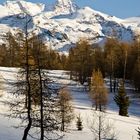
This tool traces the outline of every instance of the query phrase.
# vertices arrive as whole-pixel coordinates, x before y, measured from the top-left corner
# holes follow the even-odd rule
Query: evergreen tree
[[[137,130],[136,130],[138,134],[138,140],[140,140],[140,128],[139,126]]]
[[[119,115],[124,116],[128,116],[128,108],[130,103],[129,98],[126,94],[125,90],[124,85],[122,82],[120,87],[119,88],[118,93],[119,94],[115,95],[114,100],[119,108]]]
[[[77,118],[77,120],[76,125],[78,130],[81,131],[83,128],[82,120],[80,114],[79,115]]]

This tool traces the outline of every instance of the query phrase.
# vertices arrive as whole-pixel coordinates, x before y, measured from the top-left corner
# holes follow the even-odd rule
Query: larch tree
[[[93,114],[92,118],[88,120],[88,124],[90,129],[94,136],[94,139],[97,140],[104,140],[102,139],[109,140],[116,140],[116,135],[114,130],[113,123],[109,120],[104,112],[93,112]]]
[[[69,58],[68,62],[69,66],[68,65],[70,72],[71,70],[71,75],[73,71],[74,73],[75,71],[77,78],[77,79],[81,84],[85,84],[83,83],[88,81],[87,80],[91,75],[93,68],[93,54],[94,54],[93,52],[94,50],[88,41],[89,40],[81,39],[80,41],[76,43],[76,47],[70,49],[69,54]]]
[[[54,136],[55,138],[56,139],[62,137],[58,135],[56,136],[53,135],[54,131],[58,130],[59,124],[59,123],[55,115],[56,109],[57,92],[50,88],[50,80],[48,77],[48,75],[47,70],[44,69],[45,67],[46,62],[45,55],[47,51],[46,49],[47,45],[46,47],[42,42],[41,38],[39,36],[35,36],[31,39],[30,40],[32,48],[30,50],[30,56],[29,63],[31,67],[30,72],[30,79],[32,95],[31,97],[32,105],[32,116],[31,114],[32,120],[32,127],[35,128],[39,129],[38,132],[39,135],[40,133],[40,140],[49,139],[53,139]]]
[[[28,31],[28,25],[30,20],[28,14],[25,15],[25,21],[26,19],[25,24],[25,44],[24,42],[25,46],[24,45],[25,49],[25,54],[24,52],[25,58],[25,65],[23,67],[25,71],[24,73],[25,75],[25,91],[26,93],[25,92],[26,99],[25,104],[27,111],[26,109],[27,113],[27,117],[28,123],[24,131],[24,133],[22,139],[23,140],[27,140],[28,135],[32,125],[32,119],[31,115],[32,111],[32,95],[30,77],[30,71],[29,56],[29,47],[28,36],[29,38],[28,34],[29,36]]]
[[[140,92],[140,36],[137,36],[136,39],[136,47],[137,45],[136,50],[137,54],[136,55],[135,65],[134,66],[133,73],[132,77],[134,85],[135,85],[136,91]]]
[[[57,115],[60,121],[61,127],[61,131],[66,131],[67,126],[69,125],[74,118],[74,114],[73,109],[71,102],[72,98],[70,94],[67,89],[61,89],[58,96],[58,101],[57,106],[58,110],[57,108],[58,111]]]
[[[96,71],[97,70],[93,70],[92,76],[91,79],[90,92],[90,96],[93,102],[94,105],[95,103],[95,108],[97,111],[98,107],[100,111],[103,111],[104,110],[108,100],[108,92],[106,86],[105,88],[104,80],[102,74],[99,69]]]
[[[6,60],[7,54],[7,49],[6,45],[0,45],[0,53],[1,51],[0,56],[0,66],[6,66],[7,64]]]
[[[119,42],[116,40],[112,38],[110,40],[110,38],[108,39],[107,40],[104,46],[104,52],[105,62],[106,60],[105,65],[105,67],[106,71],[110,78],[110,92],[114,91],[113,90],[112,88],[113,84],[112,81],[115,77],[115,72],[116,66],[118,62],[117,61],[117,57],[115,51],[116,53],[115,49],[119,46]]]
[[[136,91],[139,92],[140,92],[140,61],[137,60],[135,64],[134,70],[133,71],[133,75],[132,79],[135,86]]]
[[[53,135],[52,133],[57,130],[58,130],[59,121],[57,119],[55,115],[56,111],[57,92],[56,92],[52,89],[51,89],[49,85],[50,85],[49,81],[51,81],[48,77],[47,70],[42,69],[46,66],[45,65],[46,61],[44,56],[47,50],[45,49],[46,47],[39,38],[39,36],[33,38],[33,42],[34,42],[32,54],[34,59],[35,65],[34,63],[35,68],[33,71],[33,79],[35,80],[34,85],[34,87],[36,90],[33,95],[33,98],[35,93],[35,104],[37,109],[33,115],[33,127],[36,127],[40,129],[40,140],[49,139],[53,139]],[[48,135],[48,134],[52,134],[52,137]],[[55,139],[57,139],[56,137]],[[58,136],[59,138],[59,135]]]
[[[12,115],[9,116],[11,117],[18,118],[22,121],[24,128],[25,126],[24,134],[22,139],[24,140],[28,138],[30,136],[36,139],[44,140],[45,139],[53,139],[54,136],[56,140],[59,136],[59,139],[61,136],[57,134],[53,135],[54,131],[58,130],[59,126],[59,121],[57,120],[56,113],[56,105],[57,93],[52,90],[49,86],[50,85],[47,70],[43,69],[45,64],[44,57],[45,46],[43,45],[41,40],[39,40],[38,36],[36,36],[29,40],[27,40],[29,46],[33,46],[28,48],[28,56],[27,53],[26,55],[27,51],[26,45],[23,51],[24,53],[24,62],[22,68],[19,69],[18,78],[17,82],[13,84],[15,87],[13,92],[14,98],[9,103],[9,104],[12,109]],[[37,132],[33,134],[31,128],[36,128]],[[27,60],[28,57],[28,62]]]

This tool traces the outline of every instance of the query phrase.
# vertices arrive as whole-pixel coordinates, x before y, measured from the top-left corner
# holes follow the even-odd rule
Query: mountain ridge
[[[124,20],[116,17],[105,14],[88,7],[79,8],[73,1],[69,0],[57,0],[56,5],[52,6],[51,10],[46,10],[47,5],[33,3],[22,0],[7,1],[4,5],[0,5],[1,9],[6,12],[0,12],[0,43],[6,43],[3,36],[9,31],[14,34],[20,30],[24,31],[25,21],[25,17],[24,13],[28,14],[31,21],[28,29],[33,32],[37,34],[42,34],[44,42],[51,47],[51,48],[60,52],[67,53],[70,48],[73,47],[76,42],[81,38],[85,38],[89,39],[91,43],[97,43],[102,41],[108,37],[112,37],[113,36],[123,41],[132,41],[135,36],[139,35],[140,31],[140,23],[137,21],[129,19]]]

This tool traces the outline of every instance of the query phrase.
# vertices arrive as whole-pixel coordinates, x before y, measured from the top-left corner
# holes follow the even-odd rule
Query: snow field
[[[69,76],[66,71],[60,71],[52,70],[54,71],[49,71],[49,75],[56,84],[53,85],[56,86],[65,86],[69,89],[73,99],[72,103],[73,103],[75,115],[75,120],[74,120],[63,138],[63,140],[78,140],[76,139],[85,140],[93,140],[94,136],[90,129],[90,126],[93,119],[93,114],[98,113],[93,109],[92,111],[91,106],[91,102],[89,98],[88,93],[84,90],[85,88],[76,82],[69,80]],[[139,111],[140,105],[133,102],[131,103],[129,112],[130,111],[131,112],[129,117],[123,117],[118,115],[118,109],[115,104],[115,103],[112,98],[113,98],[113,94],[109,93],[109,103],[105,115],[106,120],[112,125],[113,130],[116,134],[117,140],[137,140],[137,133],[135,130],[140,124],[140,118],[139,120],[140,113]],[[10,119],[6,118],[1,114],[6,113],[7,113],[8,107],[7,107],[1,103],[0,104],[0,140],[20,140],[22,135],[23,135],[23,129],[19,128],[17,129],[12,126],[18,125],[20,121],[17,119]],[[3,95],[0,99],[1,101],[5,100],[11,96],[8,92],[12,90],[12,87],[9,87],[8,81],[12,81],[16,80],[17,74],[18,69],[14,68],[7,68],[1,67],[0,70],[0,82],[3,83],[1,89]],[[76,118],[80,113],[83,123],[83,130],[81,131],[77,131],[76,124]],[[133,112],[133,110],[137,110],[137,113]],[[139,100],[136,101],[139,102]]]

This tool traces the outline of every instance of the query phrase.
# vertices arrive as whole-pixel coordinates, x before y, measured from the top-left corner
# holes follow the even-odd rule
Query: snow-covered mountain
[[[51,48],[59,51],[60,52],[66,52],[81,38],[85,38],[89,39],[92,43],[96,43],[102,41],[107,37],[111,37],[114,36],[121,40],[127,41],[131,41],[136,35],[140,33],[140,18],[133,18],[127,19],[125,20],[117,18],[113,16],[107,15],[100,12],[94,10],[89,7],[80,8],[71,0],[57,0],[54,6],[52,6],[51,10],[46,10],[49,9],[49,5],[39,4],[29,2],[22,0],[14,0],[12,1],[8,1],[1,5],[0,6],[0,43],[5,43],[5,37],[4,39],[5,34],[9,31],[13,33],[17,32],[20,30],[24,30],[26,20],[25,13],[28,14],[28,20],[30,21],[28,24],[28,30],[36,33],[42,35],[44,42],[48,44]],[[135,19],[138,21],[135,23]]]

